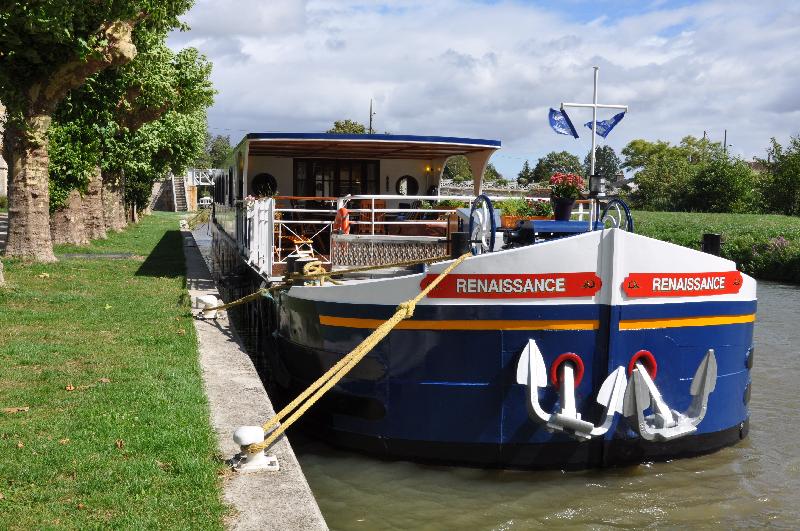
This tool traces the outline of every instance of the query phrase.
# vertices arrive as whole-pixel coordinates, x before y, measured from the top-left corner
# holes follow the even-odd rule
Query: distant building
[[[759,173],[764,173],[767,171],[767,167],[763,161],[754,158],[754,160],[746,162],[752,171]]]

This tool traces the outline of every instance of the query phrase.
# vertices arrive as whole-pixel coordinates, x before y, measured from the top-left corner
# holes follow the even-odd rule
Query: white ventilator
[[[611,426],[615,413],[621,413],[627,385],[624,367],[619,367],[609,375],[603,383],[598,393],[597,402],[605,408],[602,423],[598,426],[581,418],[581,414],[576,411],[574,369],[574,365],[570,362],[563,363],[560,369],[562,373],[561,385],[559,389],[561,410],[553,413],[545,413],[539,402],[539,388],[547,387],[547,372],[542,354],[534,340],[530,338],[522,353],[517,368],[517,383],[527,386],[529,414],[533,420],[544,423],[549,430],[563,432],[580,441],[585,441],[605,434]]]
[[[623,414],[630,419],[642,438],[649,441],[665,441],[675,439],[695,432],[707,412],[708,396],[715,390],[717,375],[717,363],[713,349],[709,349],[695,372],[690,389],[692,401],[688,409],[682,413],[668,407],[647,370],[640,362],[636,362],[624,399]],[[653,412],[649,415],[644,415],[648,407]]]

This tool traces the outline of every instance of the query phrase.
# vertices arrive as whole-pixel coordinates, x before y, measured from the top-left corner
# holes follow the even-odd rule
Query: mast
[[[590,163],[590,179],[594,176],[596,169],[596,141],[597,109],[617,109],[627,112],[629,106],[614,104],[598,104],[598,90],[599,66],[594,66],[593,100],[591,104],[571,103],[561,102],[562,111],[565,107],[584,108],[592,108],[592,123]],[[596,207],[600,208],[596,197],[591,197],[592,204],[590,214],[590,224],[591,230],[594,230],[594,223],[599,216],[599,212],[596,212]]]
[[[370,101],[369,116],[369,125],[368,134],[374,134],[373,125],[373,117],[375,113],[373,111],[373,100],[371,97]]]
[[[595,175],[596,151],[596,131],[597,113],[598,93],[598,89],[599,67],[594,66],[593,106],[592,131],[591,137],[590,176]]]

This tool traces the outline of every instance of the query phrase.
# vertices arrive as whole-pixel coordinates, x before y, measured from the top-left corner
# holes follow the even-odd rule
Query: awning
[[[443,159],[456,155],[467,155],[489,150],[494,151],[500,148],[500,141],[492,140],[449,137],[377,134],[369,135],[316,133],[252,133],[247,135],[250,156],[273,156],[299,158],[391,159],[409,159],[422,160]]]

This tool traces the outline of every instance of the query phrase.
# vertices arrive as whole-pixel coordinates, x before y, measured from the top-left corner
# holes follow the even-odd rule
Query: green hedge
[[[637,233],[699,250],[703,233],[718,233],[722,235],[722,256],[736,262],[740,270],[759,279],[789,282],[800,284],[800,217],[792,216],[752,214],[726,214],[634,211],[633,215]]]

